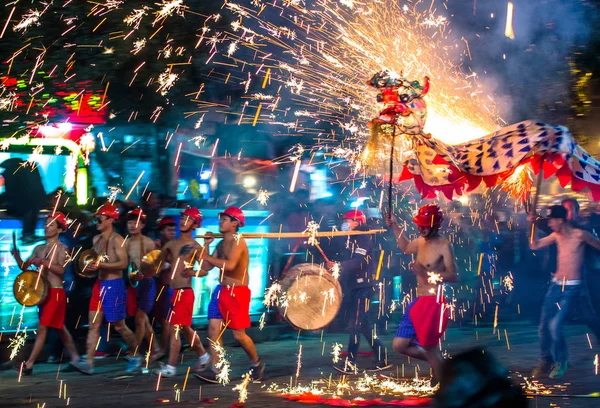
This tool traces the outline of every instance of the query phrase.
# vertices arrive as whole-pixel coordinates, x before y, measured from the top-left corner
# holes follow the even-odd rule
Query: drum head
[[[315,264],[301,264],[291,267],[281,282],[282,292],[286,299],[280,306],[281,312],[288,323],[298,329],[315,331],[322,329],[331,323],[339,311],[342,303],[342,291],[339,282],[333,278],[328,271]]]
[[[23,272],[16,277],[13,287],[13,294],[18,303],[24,306],[34,306],[42,303],[45,299],[47,292],[47,283],[45,278],[36,271],[29,270]]]

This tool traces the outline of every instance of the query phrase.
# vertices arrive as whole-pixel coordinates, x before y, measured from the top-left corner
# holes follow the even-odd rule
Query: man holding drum
[[[98,279],[93,287],[89,310],[89,328],[87,338],[87,354],[85,362],[72,362],[73,367],[82,373],[90,375],[94,373],[94,357],[100,334],[100,327],[105,318],[121,336],[129,348],[128,353],[130,357],[128,369],[141,366],[142,358],[133,356],[136,345],[135,334],[125,325],[126,311],[126,290],[122,271],[128,267],[128,259],[123,237],[114,231],[114,223],[119,217],[118,210],[114,205],[107,203],[98,208],[95,214],[96,229],[101,233],[93,237],[93,248],[98,255],[97,260],[86,265],[84,269],[98,271]]]
[[[245,217],[241,209],[231,206],[219,215],[219,228],[224,238],[217,246],[211,257],[206,251],[203,255],[203,260],[210,268],[217,267],[221,269],[220,284],[213,291],[208,308],[209,328],[208,326],[209,338],[212,343],[222,345],[221,338],[222,332],[227,328],[232,329],[234,339],[238,342],[251,360],[250,372],[253,380],[259,380],[263,378],[265,365],[258,356],[254,342],[246,333],[245,329],[251,326],[249,310],[251,295],[248,283],[249,251],[245,239],[238,232],[239,228],[245,225]],[[210,382],[216,382],[217,371],[215,365],[219,359],[215,348],[212,344],[210,348],[213,364],[212,368],[198,377],[203,380]],[[209,245],[212,239],[206,239],[204,244]]]
[[[340,366],[333,366],[336,370],[346,373],[356,372],[356,361],[360,344],[361,335],[366,338],[373,351],[374,361],[370,371],[378,371],[389,367],[386,361],[386,351],[381,341],[377,336],[376,329],[370,319],[369,312],[372,297],[375,293],[378,282],[374,272],[376,265],[377,259],[373,260],[373,243],[370,235],[359,235],[348,241],[343,254],[343,260],[340,264],[341,279],[344,283],[345,291],[344,295],[346,303],[349,307],[346,313],[346,317],[350,334],[348,346],[348,357],[345,363]],[[363,230],[366,223],[366,216],[361,210],[350,210],[343,216],[342,231]],[[328,269],[334,268],[335,263],[327,260]]]
[[[33,371],[33,366],[44,345],[49,327],[59,330],[58,334],[70,356],[72,362],[77,362],[80,358],[75,346],[71,335],[64,324],[67,302],[66,294],[63,285],[63,277],[66,265],[67,246],[59,241],[59,235],[67,229],[67,219],[62,213],[57,212],[49,215],[44,227],[46,243],[36,247],[28,260],[23,262],[18,249],[14,248],[11,253],[22,270],[26,270],[31,264],[39,268],[40,273],[46,277],[50,286],[45,299],[40,306],[39,323],[33,349],[27,361],[23,362],[20,368],[23,375],[31,375]]]
[[[443,284],[457,282],[457,275],[453,249],[449,241],[438,234],[443,218],[443,214],[437,205],[429,204],[420,208],[413,220],[417,226],[419,237],[411,242],[404,235],[404,229],[399,226],[392,214],[386,214],[386,224],[393,229],[399,249],[404,253],[416,255],[416,260],[411,267],[417,278],[417,297],[407,306],[393,342],[393,348],[397,352],[419,360],[428,361],[433,371],[434,381],[439,378],[442,361],[438,345],[449,320],[448,312],[443,292]]]
[[[146,215],[139,207],[128,212],[127,217],[127,227],[129,236],[126,242],[127,252],[130,264],[132,261],[139,272],[131,279],[139,283],[135,289],[135,300],[136,348],[136,355],[142,342],[145,337],[152,348],[151,362],[165,355],[160,350],[157,340],[149,320],[148,315],[153,308],[156,295],[156,283],[153,277],[155,271],[147,270],[142,270],[142,258],[148,253],[154,250],[155,246],[153,240],[143,235],[142,232],[146,224]],[[138,367],[133,366],[127,370],[136,370]]]
[[[193,271],[193,266],[196,260],[200,260],[204,249],[201,245],[196,242],[193,235],[195,229],[201,226],[202,215],[197,208],[191,207],[181,212],[180,225],[180,235],[176,240],[168,242],[162,250],[160,258],[163,264],[167,262],[170,264],[171,309],[168,319],[171,326],[169,335],[170,343],[168,363],[163,365],[158,369],[154,370],[154,374],[159,374],[164,377],[171,377],[177,374],[176,367],[181,345],[181,332],[185,334],[191,346],[197,352],[198,362],[194,371],[199,372],[205,369],[210,362],[210,355],[206,353],[198,334],[191,328],[195,297],[192,285],[192,277],[205,276],[208,270]]]

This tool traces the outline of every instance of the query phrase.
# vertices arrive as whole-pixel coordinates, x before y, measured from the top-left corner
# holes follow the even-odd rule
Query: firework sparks
[[[179,78],[179,75],[171,72],[171,71],[168,67],[164,72],[160,74],[157,80],[159,86],[156,91],[162,95],[162,96],[166,96],[171,88],[173,87]]]
[[[39,11],[40,10],[28,10],[22,17],[21,21],[14,26],[13,27],[13,31],[18,32],[22,31],[24,34],[32,25],[40,25],[39,21],[43,14],[45,13],[49,6],[49,4],[44,4],[47,6],[43,10]]]
[[[0,85],[0,111],[12,111],[16,101],[18,100],[16,93],[12,92],[7,92],[4,86]]]
[[[230,379],[229,376],[231,371],[230,364],[226,357],[226,350],[219,344],[211,341],[211,346],[215,351],[218,357],[218,361],[215,363],[215,367],[218,371],[216,377],[219,383],[226,385],[230,383]]]
[[[108,188],[110,191],[108,194],[108,200],[110,203],[114,203],[117,198],[118,194],[122,194],[123,192],[119,187],[113,186],[108,186]]]
[[[309,235],[307,243],[313,246],[317,244],[318,242],[317,240],[318,230],[320,226],[317,222],[313,221],[310,221],[307,226],[304,232],[303,233]]]
[[[279,299],[279,295],[282,290],[281,286],[279,282],[274,282],[271,286],[266,289],[265,294],[263,301],[263,305],[269,310],[270,307],[278,304]]]
[[[302,364],[302,344],[300,344],[299,349],[297,360],[296,380],[297,381],[299,377]]]
[[[270,197],[270,194],[265,190],[264,190],[261,188],[258,193],[257,197],[257,201],[262,205],[266,205]]]
[[[9,346],[8,346],[11,351],[9,358],[11,361],[16,357],[18,353],[25,344],[26,343],[27,335],[26,327],[21,330],[21,326],[23,322],[23,318],[25,307],[22,307],[20,313],[19,318],[19,322],[15,331],[15,335],[9,342]]]
[[[182,16],[184,15],[184,11],[186,7],[183,4],[183,0],[173,0],[171,1],[161,0],[161,3],[156,3],[156,5],[160,6],[160,9],[154,13],[156,17],[152,24],[153,27],[158,23],[164,21],[168,17],[174,14]]]
[[[343,347],[344,346],[340,343],[334,343],[332,346],[332,350],[331,355],[332,353],[333,358],[332,360],[334,364],[339,362],[342,359],[340,357]]]
[[[129,52],[135,55],[137,54],[146,46],[147,42],[146,38],[142,38],[135,41],[134,41],[133,45],[133,49]]]
[[[242,376],[242,382],[234,387],[232,391],[239,391],[239,393],[238,402],[241,404],[245,403],[248,397],[248,393],[247,388],[251,379],[251,377],[250,373],[247,373]]]
[[[514,288],[514,279],[511,273],[508,273],[510,274],[504,277],[502,282],[505,289],[509,292],[513,290]]]
[[[434,284],[442,283],[443,280],[440,274],[439,273],[431,272],[427,272],[428,278],[428,283],[436,285]]]
[[[149,10],[149,7],[143,5],[142,9],[134,9],[131,14],[126,17],[123,21],[129,26],[134,26],[132,27],[136,30],[138,29],[143,18],[147,15],[147,11]]]
[[[338,262],[335,262],[330,271],[332,275],[335,280],[338,280],[340,276],[341,266],[342,265]]]
[[[266,324],[266,311],[265,313],[264,311],[259,320],[259,330],[263,330]]]

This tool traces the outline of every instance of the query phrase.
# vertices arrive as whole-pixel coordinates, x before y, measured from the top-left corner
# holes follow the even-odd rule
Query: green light
[[[87,204],[88,200],[88,173],[86,167],[80,167],[77,169],[76,180],[76,197],[78,205],[83,205]]]

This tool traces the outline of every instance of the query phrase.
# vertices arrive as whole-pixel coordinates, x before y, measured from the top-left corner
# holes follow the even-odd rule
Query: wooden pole
[[[389,171],[390,177],[388,189],[388,212],[391,217],[392,211],[392,199],[393,177],[393,170],[394,158],[395,148],[396,126],[396,122],[397,116],[394,112],[393,119],[393,128],[391,144],[390,162]]]
[[[240,236],[246,239],[252,239],[263,238],[268,239],[291,238],[308,238],[310,235],[304,232],[271,232],[269,233],[245,233]],[[384,229],[374,229],[376,230],[356,231],[331,231],[319,233],[318,232],[317,237],[323,238],[345,236],[370,235],[388,232]],[[223,238],[223,234],[210,234],[208,235],[198,235],[194,238]]]

